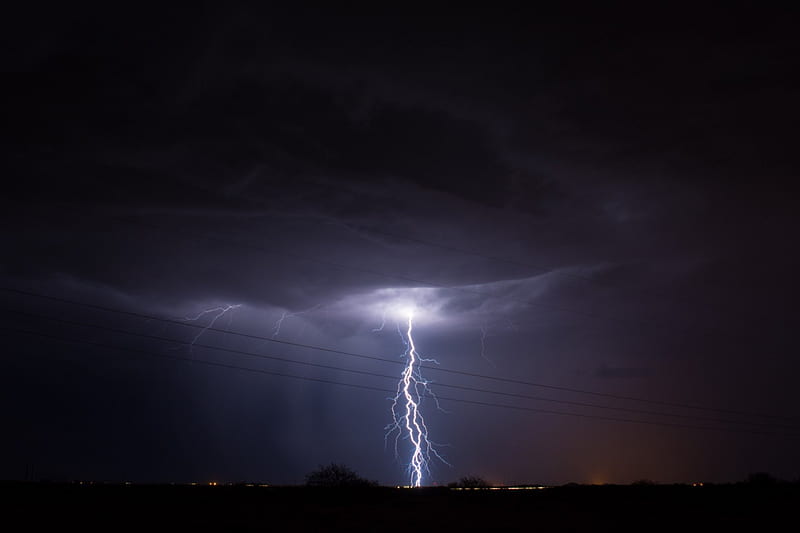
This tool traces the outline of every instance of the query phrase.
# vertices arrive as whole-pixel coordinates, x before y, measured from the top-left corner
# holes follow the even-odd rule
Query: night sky
[[[744,4],[707,9],[586,7],[428,10],[396,9],[181,8],[33,3],[5,12],[2,22],[2,319],[0,479],[24,479],[299,483],[318,465],[337,461],[382,484],[406,483],[407,441],[384,443],[393,392],[403,367],[402,308],[414,306],[414,339],[421,354],[438,360],[422,368],[443,410],[429,397],[422,402],[428,429],[447,465],[434,459],[426,484],[443,484],[473,474],[495,483],[594,483],[735,481],[760,470],[788,480],[800,477],[800,402],[798,398],[798,215],[796,198],[799,42],[796,13]],[[217,314],[202,311],[236,305],[203,332]]]

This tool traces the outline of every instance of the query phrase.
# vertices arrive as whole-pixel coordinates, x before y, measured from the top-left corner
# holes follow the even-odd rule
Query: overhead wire
[[[149,351],[133,348],[112,345],[79,339],[73,339],[30,330],[0,326],[0,331],[15,333],[63,342],[86,345],[99,348],[116,350],[151,357],[182,361],[223,368],[250,372],[284,378],[343,386],[386,393],[396,393],[396,390],[338,381],[266,370],[220,362]],[[461,403],[529,412],[607,421],[655,426],[727,432],[776,437],[787,437],[791,438],[800,437],[800,433],[778,433],[739,428],[732,428],[713,426],[700,426],[688,424],[622,418],[591,414],[560,411],[458,398],[436,395],[435,399]]]
[[[294,347],[310,349],[338,355],[363,359],[398,365],[404,365],[402,361],[371,355],[290,341],[207,326],[181,320],[171,319],[133,311],[119,309],[11,288],[0,287],[1,291],[73,305],[106,312],[186,327],[227,334],[233,336]],[[668,407],[724,413],[734,415],[783,420],[795,422],[795,418],[779,415],[742,411],[673,402],[669,402],[560,386],[457,370],[428,364],[425,369],[456,375],[561,391],[657,405]],[[661,413],[667,416],[681,416],[668,413]]]
[[[375,377],[397,380],[398,376],[306,361],[302,361],[275,355],[235,349],[201,343],[194,341],[184,341],[162,336],[135,332],[101,325],[30,313],[5,309],[0,309],[0,311],[12,315],[22,316],[74,326],[127,335],[140,338],[182,345],[191,348],[200,348],[257,358],[277,361],[304,366],[333,370]],[[638,409],[551,398],[494,390],[436,381],[428,383],[440,387],[502,396],[506,397],[575,406],[618,411],[636,414],[661,416],[730,424],[739,424],[800,430],[800,426],[790,426],[782,424],[724,419]],[[387,363],[396,363],[392,360],[383,360]]]

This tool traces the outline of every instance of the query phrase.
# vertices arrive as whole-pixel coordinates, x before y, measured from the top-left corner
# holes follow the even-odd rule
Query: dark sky
[[[383,439],[405,348],[395,325],[398,307],[415,306],[415,345],[447,371],[424,368],[444,411],[429,398],[422,404],[431,437],[450,466],[434,461],[425,483],[445,483],[471,473],[496,483],[738,480],[757,470],[792,480],[800,476],[798,386],[798,215],[791,185],[797,173],[798,91],[796,13],[744,4],[669,9],[568,5],[561,9],[339,11],[323,9],[102,6],[34,3],[5,13],[2,23],[2,334],[0,478],[76,478],[145,481],[242,481],[297,484],[318,464],[338,461],[383,484],[405,483],[406,443],[397,460]],[[211,320],[204,310],[237,304],[213,325],[234,332],[204,331],[196,342],[232,351],[188,345]],[[385,359],[389,362],[283,344],[275,339]],[[323,368],[255,357],[241,351],[330,366]],[[558,387],[548,388],[468,376],[464,372]]]

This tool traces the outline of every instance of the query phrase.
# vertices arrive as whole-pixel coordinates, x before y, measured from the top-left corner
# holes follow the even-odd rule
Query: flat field
[[[213,486],[31,483],[2,482],[2,521],[16,530],[61,530],[76,527],[80,531],[388,531],[665,531],[758,531],[794,529],[800,500],[800,486],[792,483],[761,486],[739,484],[696,487],[680,485],[566,486],[535,490],[456,491],[443,488],[403,489],[380,487],[354,490],[295,487],[274,487],[237,485]]]

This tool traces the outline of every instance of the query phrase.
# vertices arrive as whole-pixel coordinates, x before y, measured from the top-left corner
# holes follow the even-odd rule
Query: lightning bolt
[[[283,322],[287,317],[288,314],[287,311],[283,311],[281,316],[276,322],[274,325],[274,329],[271,338],[275,338],[280,332]]]
[[[280,332],[282,326],[284,321],[288,318],[295,317],[307,313],[309,313],[323,306],[322,304],[318,304],[308,309],[291,313],[287,311],[283,311],[280,318],[274,323],[273,328],[273,332],[271,338],[276,338]]]
[[[397,388],[397,393],[392,399],[391,409],[393,422],[386,426],[385,440],[396,431],[395,444],[395,456],[399,457],[398,442],[402,434],[409,440],[412,446],[411,457],[408,468],[411,486],[420,488],[424,476],[430,472],[431,455],[449,465],[435,449],[436,444],[429,439],[428,430],[420,408],[424,395],[433,396],[438,408],[438,401],[429,388],[429,382],[423,378],[420,372],[420,364],[427,361],[436,362],[432,359],[425,359],[418,353],[413,337],[413,312],[409,312],[406,331],[403,337],[398,321],[398,331],[407,347],[405,354],[407,361]]]
[[[204,316],[213,314],[214,315],[210,322],[198,332],[196,336],[192,340],[190,344],[190,352],[192,347],[207,330],[213,327],[219,318],[230,312],[229,319],[229,326],[232,319],[232,310],[242,307],[242,304],[230,304],[228,305],[215,307],[213,308],[207,309],[194,316],[187,316],[183,318],[183,320],[192,322],[200,320]]]

